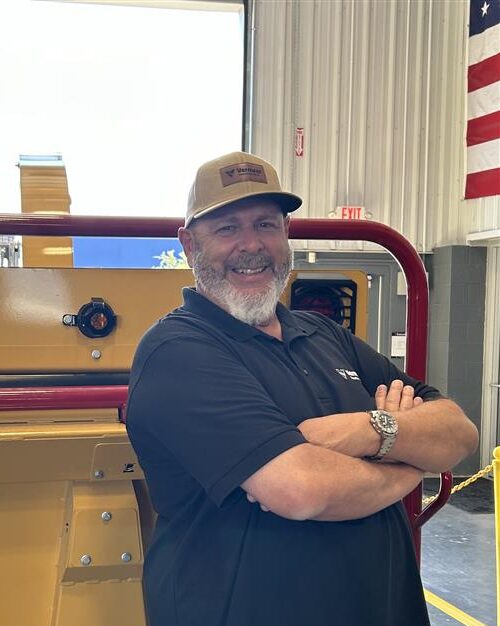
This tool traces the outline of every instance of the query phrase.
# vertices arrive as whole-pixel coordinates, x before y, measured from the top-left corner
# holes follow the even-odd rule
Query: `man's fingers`
[[[399,410],[405,410],[413,408],[414,404],[414,388],[408,385],[403,387],[401,397]]]
[[[257,501],[252,495],[247,492],[246,496],[248,501],[252,503],[256,503]],[[267,512],[269,511],[269,509],[263,505],[259,503],[259,505],[262,511]]]
[[[391,382],[389,389],[384,385],[378,385],[375,395],[375,401],[377,409],[391,411],[402,411],[410,409],[420,405],[424,401],[419,397],[414,397],[414,388],[410,385],[404,385],[401,380],[397,379]]]
[[[385,410],[390,411],[395,411],[400,410],[400,406],[402,397],[403,389],[404,386],[401,380],[395,379],[391,384],[387,393],[385,404]]]
[[[375,400],[377,409],[381,410],[385,409],[385,404],[387,393],[387,389],[386,385],[379,385],[377,388],[375,395]]]

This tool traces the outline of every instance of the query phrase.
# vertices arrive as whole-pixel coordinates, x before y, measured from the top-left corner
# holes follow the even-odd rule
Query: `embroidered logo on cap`
[[[231,165],[220,169],[221,182],[224,187],[241,182],[249,181],[267,184],[267,180],[264,169],[261,165],[250,163],[238,163],[240,164]]]

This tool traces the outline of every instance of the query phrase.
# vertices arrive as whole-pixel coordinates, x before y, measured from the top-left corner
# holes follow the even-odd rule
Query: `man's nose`
[[[248,228],[246,229],[242,229],[238,242],[238,246],[240,251],[257,252],[263,249],[263,244],[260,235],[260,233],[253,228]]]

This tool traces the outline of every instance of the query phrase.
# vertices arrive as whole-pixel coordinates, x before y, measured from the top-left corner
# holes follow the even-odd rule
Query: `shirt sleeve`
[[[127,426],[132,435],[137,428],[146,429],[153,438],[167,448],[170,453],[203,487],[214,502],[220,507],[228,495],[245,480],[271,459],[292,447],[306,442],[302,434],[278,408],[255,377],[228,348],[209,338],[183,338],[165,341],[155,348],[143,362],[132,384],[127,411]]]

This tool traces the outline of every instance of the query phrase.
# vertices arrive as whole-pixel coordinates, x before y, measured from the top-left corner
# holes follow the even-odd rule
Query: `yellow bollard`
[[[496,562],[497,584],[497,625],[500,626],[500,447],[496,447],[493,452],[493,465],[494,487],[495,515],[496,550]]]

